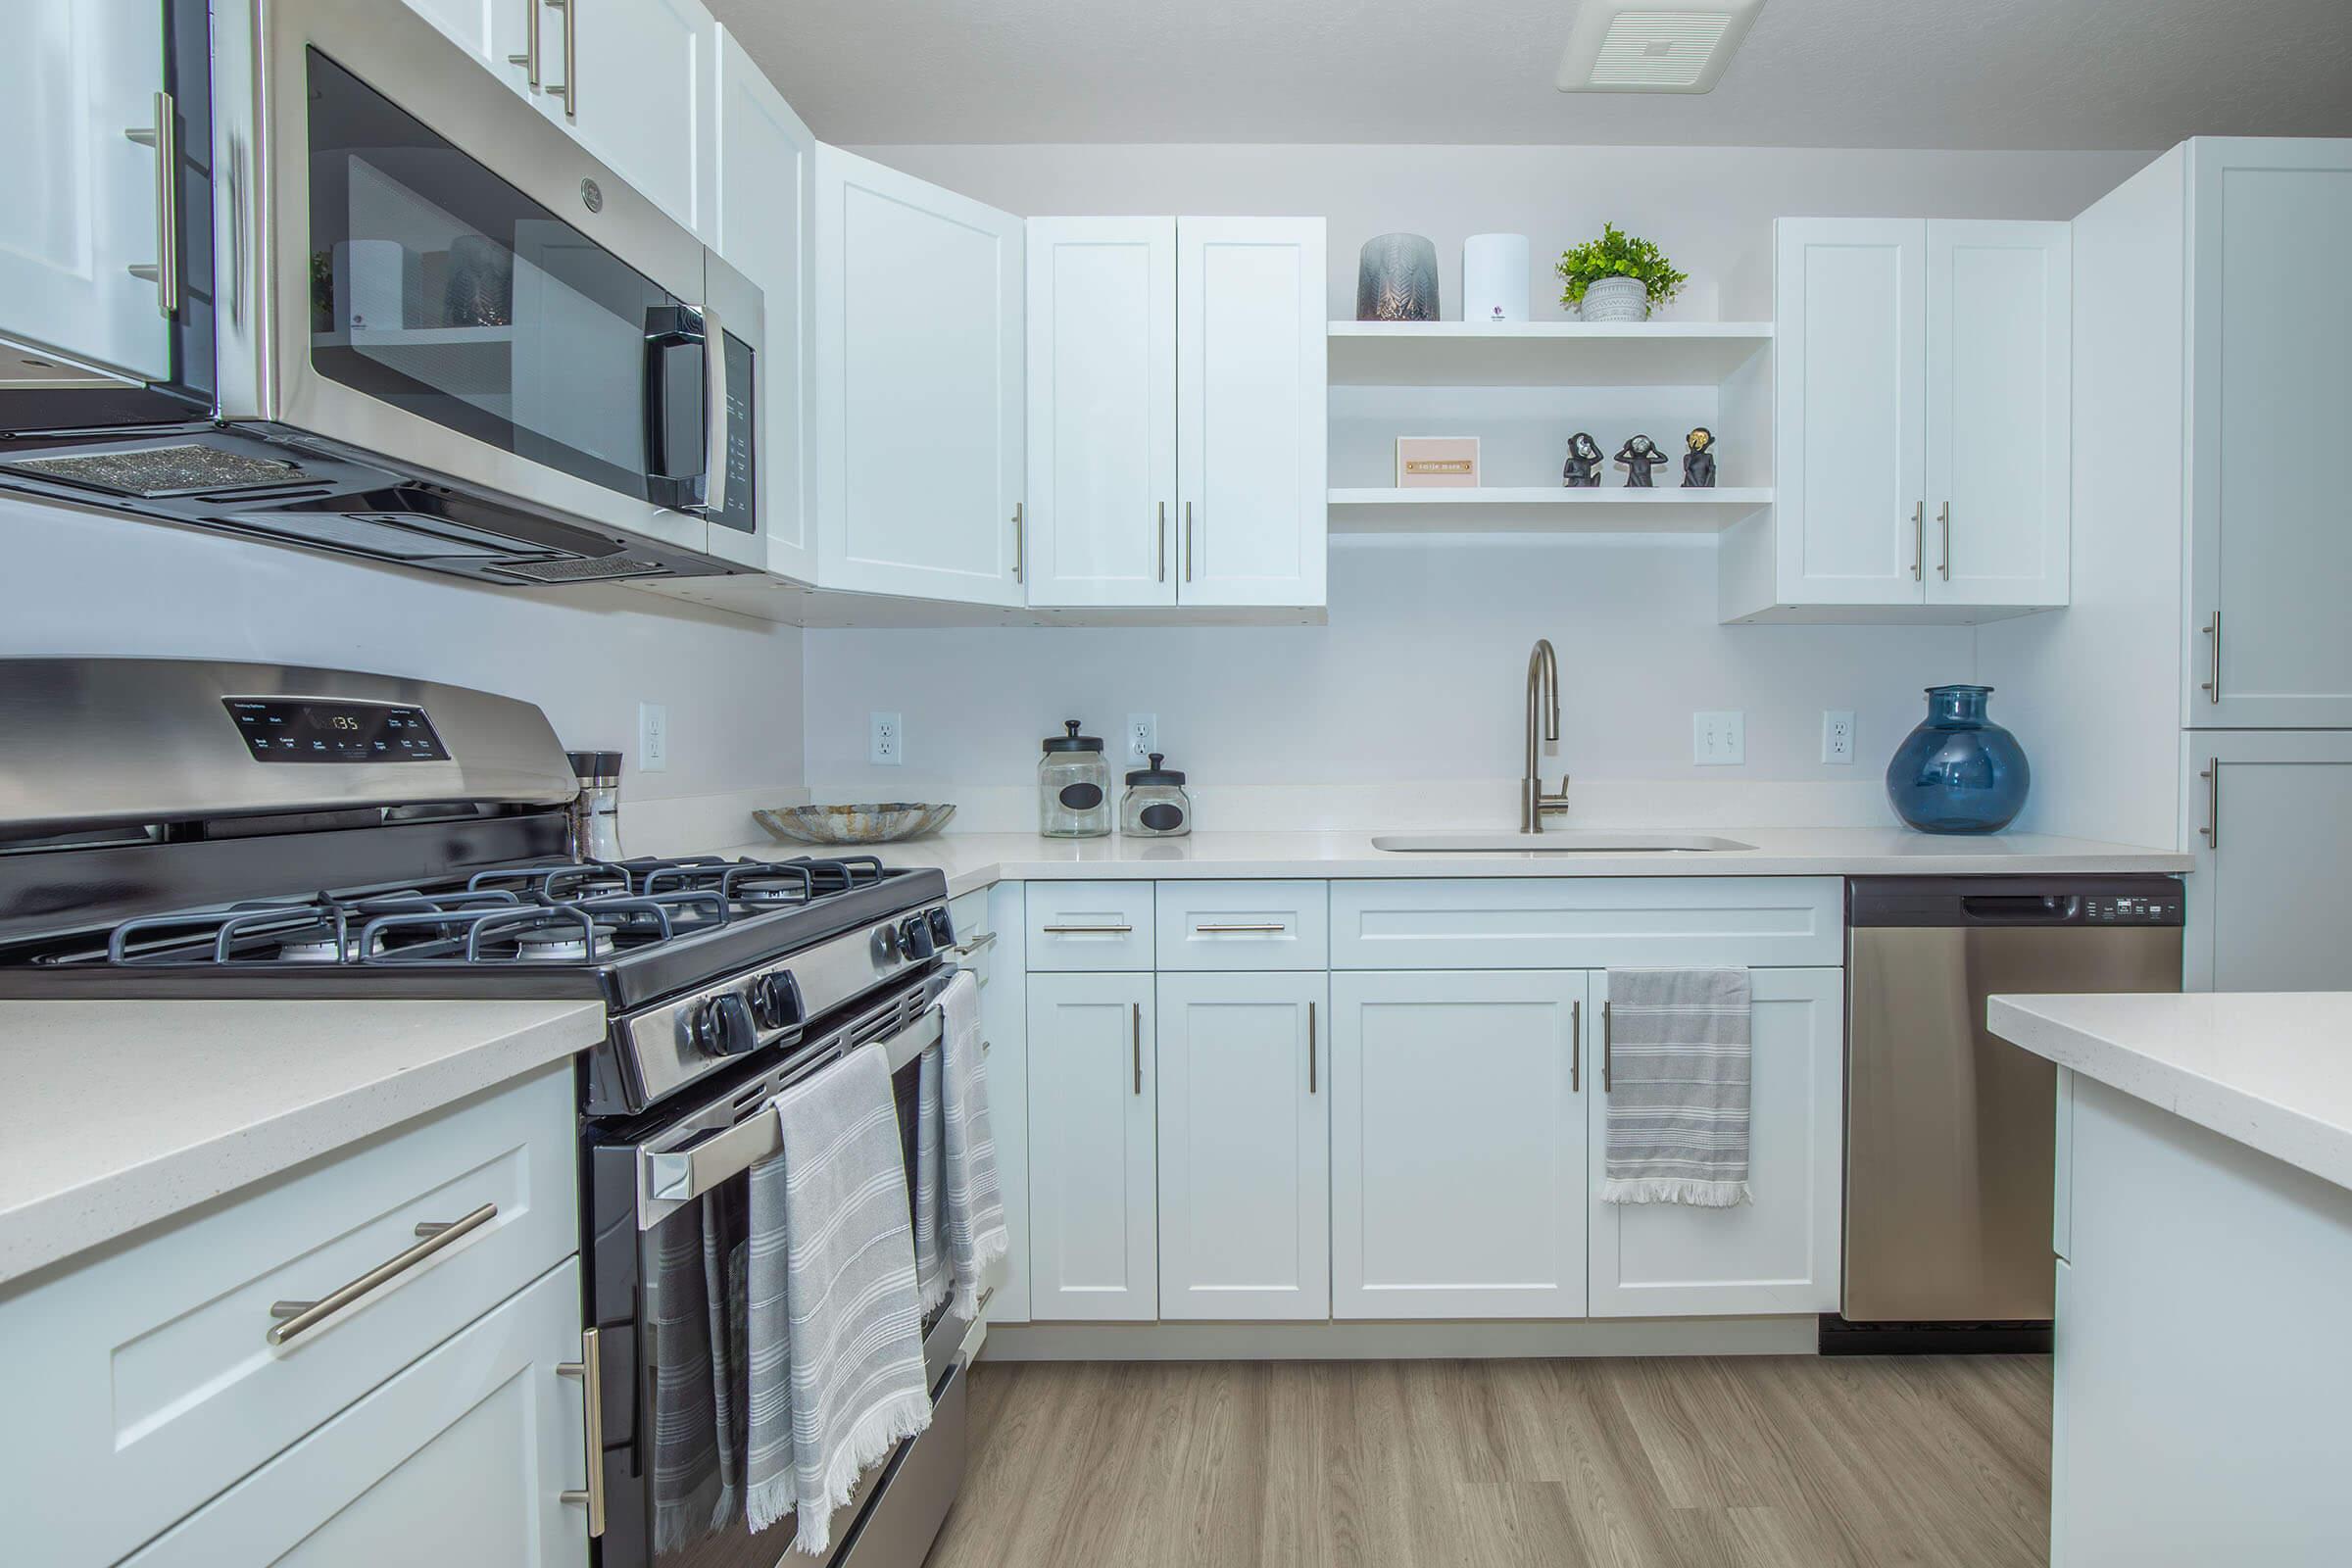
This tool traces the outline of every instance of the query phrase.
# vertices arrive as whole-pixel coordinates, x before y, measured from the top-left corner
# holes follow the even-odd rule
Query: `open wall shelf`
[[[1332,385],[1525,386],[1686,386],[1718,384],[1767,347],[1774,336],[1771,322],[1674,322],[1593,323],[1553,321],[1490,324],[1457,321],[1402,322],[1330,321],[1328,375]]]
[[[1333,488],[1329,493],[1331,531],[1339,533],[1400,532],[1616,532],[1715,533],[1774,502],[1771,487],[1728,487],[1704,490],[1605,488],[1491,487],[1471,489]]]

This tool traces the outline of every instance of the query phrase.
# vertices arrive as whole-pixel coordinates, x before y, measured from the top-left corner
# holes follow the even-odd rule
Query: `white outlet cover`
[[[1157,739],[1156,715],[1148,713],[1131,713],[1126,717],[1127,760],[1140,764],[1147,762],[1151,754],[1160,751]]]
[[[1855,738],[1854,733],[1855,716],[1853,710],[1832,710],[1823,711],[1822,760],[1824,763],[1850,765],[1854,760]]]
[[[1744,760],[1743,736],[1743,712],[1735,710],[1693,712],[1693,764],[1698,765],[1741,765]]]
[[[878,765],[904,765],[904,736],[901,715],[897,712],[872,711],[869,715],[869,762]]]
[[[639,738],[637,767],[641,773],[662,772],[666,769],[668,732],[665,705],[642,702],[639,706]]]

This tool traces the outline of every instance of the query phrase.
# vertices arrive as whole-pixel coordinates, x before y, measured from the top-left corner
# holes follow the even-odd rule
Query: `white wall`
[[[802,776],[801,633],[614,586],[501,590],[116,516],[0,498],[0,656],[185,656],[315,664],[418,676],[489,689],[539,703],[567,746],[631,753],[623,803],[676,801],[799,784]],[[668,769],[647,776],[634,771],[639,701],[664,703],[671,727]],[[728,822],[753,836],[737,810]]]

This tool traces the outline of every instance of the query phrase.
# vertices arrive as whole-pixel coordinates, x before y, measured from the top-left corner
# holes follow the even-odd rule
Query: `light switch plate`
[[[903,733],[901,715],[897,712],[872,711],[869,715],[869,762],[878,765],[903,765]]]
[[[1739,765],[1743,763],[1743,712],[1733,711],[1701,711],[1693,713],[1693,762],[1697,765]]]
[[[639,735],[637,770],[642,773],[662,772],[666,769],[668,733],[665,705],[642,702],[639,706]]]
[[[1826,763],[1850,765],[1854,760],[1854,711],[1831,710],[1823,712],[1822,761]]]
[[[1157,740],[1155,713],[1131,713],[1126,717],[1127,755],[1128,761],[1141,765],[1148,762],[1150,755],[1160,750]]]

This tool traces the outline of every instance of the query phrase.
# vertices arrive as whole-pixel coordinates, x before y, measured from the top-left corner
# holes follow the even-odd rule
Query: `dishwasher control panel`
[[[2082,920],[2086,924],[2174,926],[2184,924],[2184,907],[2182,896],[2176,892],[2151,895],[2095,895],[2084,897],[2082,905]]]

